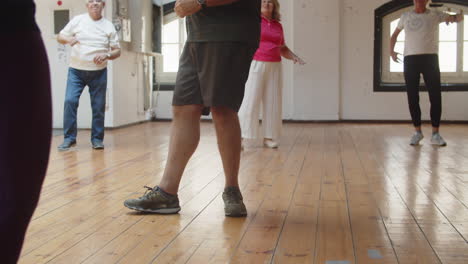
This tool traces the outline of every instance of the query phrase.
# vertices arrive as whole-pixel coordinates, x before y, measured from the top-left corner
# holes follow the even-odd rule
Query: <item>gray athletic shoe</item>
[[[76,141],[74,140],[64,140],[64,142],[62,144],[58,146],[58,150],[61,151],[66,151],[70,149],[72,147],[76,145]]]
[[[434,133],[432,136],[431,140],[431,144],[441,146],[446,146],[447,144],[444,139],[443,139],[439,133]]]
[[[143,196],[136,199],[129,199],[124,202],[124,206],[131,209],[142,212],[148,213],[169,214],[173,214],[178,213],[181,209],[179,205],[178,195],[171,195],[164,192],[157,186],[152,188],[146,186],[144,187],[148,189]]]
[[[225,208],[225,214],[226,216],[235,217],[240,217],[245,216],[247,215],[247,211],[245,206],[243,202],[243,198],[241,193],[239,187],[226,187],[222,195],[225,205],[224,210]]]
[[[97,141],[92,141],[92,148],[95,149],[104,149],[104,145],[102,141],[101,141],[95,140]]]
[[[417,133],[414,133],[412,137],[411,136],[410,145],[418,145],[420,141],[424,138],[423,134],[419,132],[415,132]]]

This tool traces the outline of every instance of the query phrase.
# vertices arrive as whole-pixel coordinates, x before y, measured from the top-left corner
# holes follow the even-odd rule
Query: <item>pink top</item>
[[[256,52],[253,59],[258,61],[275,62],[280,62],[281,60],[280,47],[285,44],[284,37],[283,29],[281,23],[275,20],[269,20],[262,16],[261,31],[261,37],[259,47]]]

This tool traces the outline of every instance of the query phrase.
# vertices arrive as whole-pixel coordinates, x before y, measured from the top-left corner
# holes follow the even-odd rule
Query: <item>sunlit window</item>
[[[457,35],[458,24],[451,24],[447,25],[443,22],[439,27],[439,63],[441,72],[457,72]],[[395,47],[395,51],[403,55],[404,51],[405,31],[403,30],[399,35]],[[390,59],[390,72],[403,72],[403,63],[397,63]],[[392,34],[397,27],[400,19],[396,19],[390,23],[390,31]],[[467,56],[464,56],[464,69],[468,69],[468,63],[466,63]],[[468,41],[465,40],[465,46],[467,45]]]
[[[464,37],[463,60],[463,70],[464,72],[468,72],[468,15],[465,15],[464,18]]]
[[[175,73],[178,71],[179,63],[179,58],[183,49],[184,44],[186,39],[185,24],[185,20],[183,19],[176,18],[171,21],[164,24],[162,34],[162,44],[163,66],[163,73]]]
[[[457,32],[458,24],[451,24],[447,25],[443,22],[439,27],[439,63],[441,72],[457,72]]]
[[[463,22],[450,24],[442,23],[439,26],[439,64],[441,72],[441,78],[443,83],[466,83],[468,79],[468,15],[465,15]],[[404,67],[403,63],[396,63],[390,58],[389,49],[390,40],[391,36],[397,27],[401,16],[405,12],[412,10],[414,6],[410,6],[386,15],[382,20],[382,31],[383,35],[382,42],[382,69],[381,80],[385,83],[404,83],[403,69]],[[453,14],[458,13],[463,9],[468,9],[458,5],[444,3],[446,4],[437,10]],[[398,37],[395,47],[396,53],[404,54],[405,30],[402,30]],[[399,55],[399,59],[403,60],[403,55]]]
[[[397,41],[395,45],[395,51],[400,54],[403,54],[404,50],[405,33],[404,29],[399,35]],[[390,60],[390,71],[393,72],[403,72],[403,64],[394,62],[393,60]],[[393,21],[389,24],[391,29],[390,31],[392,34],[397,27],[400,19],[398,19]],[[398,56],[402,59],[402,55]]]

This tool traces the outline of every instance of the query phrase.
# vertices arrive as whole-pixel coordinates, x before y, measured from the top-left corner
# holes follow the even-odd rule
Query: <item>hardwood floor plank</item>
[[[323,156],[324,144],[324,129],[316,126],[307,126],[307,133],[309,136],[309,144],[305,158],[299,177],[295,193],[287,215],[283,230],[279,239],[274,255],[273,263],[312,263],[314,260],[316,242],[318,219],[318,213],[321,184],[324,175],[324,171],[322,167],[324,155]]]
[[[233,263],[262,263],[271,261],[275,250],[278,238],[283,228],[284,223],[292,197],[296,188],[298,176],[303,165],[304,159],[308,144],[309,137],[302,130],[294,145],[283,166],[279,168],[273,173],[271,189],[264,198],[255,217],[249,225],[231,261]]]
[[[217,230],[223,231],[223,233],[218,232],[214,234],[223,236],[222,250],[214,250],[215,254],[206,262],[220,263],[218,259],[222,259],[221,263],[226,261],[230,257],[223,254],[235,248],[237,242],[242,236],[249,221],[256,213],[256,207],[258,207],[255,197],[263,194],[262,190],[268,187],[265,178],[258,175],[265,175],[270,177],[271,173],[278,164],[282,164],[282,151],[269,151],[265,152],[252,149],[243,152],[241,166],[240,180],[244,198],[249,214],[247,219],[237,218],[226,218],[220,223],[219,218],[224,213],[221,198],[215,199],[192,223],[184,232],[178,234],[176,239],[168,246],[163,254],[153,254],[153,259],[155,263],[164,262],[164,258],[170,259],[171,262],[176,262],[185,263],[186,259],[179,259],[189,257],[185,251],[200,245],[201,241],[213,240],[212,231]],[[213,249],[205,246],[215,244],[211,243],[204,243],[205,247],[198,247],[198,249],[193,255],[194,259],[204,256],[205,250],[213,251]],[[123,258],[120,263],[127,263],[132,260],[136,254],[137,250],[135,250]],[[226,224],[229,227],[229,223],[234,223],[233,228],[226,228]],[[187,240],[194,242],[191,244],[177,241],[184,241]],[[246,159],[246,155],[251,155],[252,160]],[[288,145],[290,140],[286,140],[285,144]],[[291,132],[296,133],[296,128]],[[174,248],[174,244],[180,245]],[[194,236],[195,232],[199,235]],[[148,247],[142,247],[143,250]]]
[[[200,145],[187,166],[179,191],[182,210],[178,215],[145,215],[132,212],[121,204],[126,198],[141,196],[144,185],[154,186],[160,179],[166,162],[170,129],[170,122],[150,122],[106,132],[106,148],[102,151],[92,150],[89,143],[90,131],[80,131],[76,148],[67,152],[58,152],[55,147],[63,141],[61,136],[53,137],[50,162],[40,201],[28,231],[19,264],[59,263],[164,263],[305,263],[388,264],[431,263],[456,264],[468,262],[468,125],[444,125],[442,134],[449,144],[443,148],[430,146],[429,125],[422,126],[426,136],[419,147],[407,145],[412,132],[409,124],[321,123],[285,123],[279,149],[267,149],[258,144],[248,147],[242,152],[240,185],[249,214],[246,218],[225,218],[221,195],[224,185],[224,177],[213,125],[202,121]]]
[[[348,130],[341,131],[340,135],[341,155],[343,166],[343,173],[346,180],[346,187],[350,221],[355,249],[356,263],[368,264],[385,263],[398,263],[395,252],[390,240],[381,215],[374,198],[372,184],[374,180],[367,175],[356,148],[357,142],[354,141],[351,134]]]
[[[341,158],[340,154],[339,135],[339,125],[329,125],[325,131],[325,144],[324,161],[325,173],[321,188],[321,194],[319,206],[319,219],[318,226],[317,245],[315,259],[315,263],[338,262],[351,264],[356,263],[355,258],[354,245],[352,239],[352,235],[346,198],[347,198]]]

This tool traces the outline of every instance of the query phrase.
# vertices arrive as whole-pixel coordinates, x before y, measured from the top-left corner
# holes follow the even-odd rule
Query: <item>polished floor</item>
[[[253,143],[242,154],[240,177],[241,187],[249,213],[247,218],[224,218],[221,195],[224,179],[212,123],[202,122],[202,138],[198,149],[189,163],[179,193],[182,209],[179,214],[167,216],[138,214],[123,207],[122,202],[127,198],[140,196],[145,190],[144,185],[152,186],[159,182],[166,159],[170,127],[169,122],[152,122],[106,132],[106,149],[102,151],[91,150],[88,131],[80,131],[77,147],[67,152],[59,152],[55,149],[61,140],[61,136],[54,137],[48,174],[44,185],[40,202],[29,228],[20,263],[100,263],[280,263],[361,264],[397,263],[401,264],[468,263],[468,125],[447,125],[442,127],[442,134],[448,143],[447,148],[430,146],[430,127],[423,127],[426,137],[418,148],[407,145],[412,130],[408,124],[285,124],[280,148],[276,150],[262,148]]]

